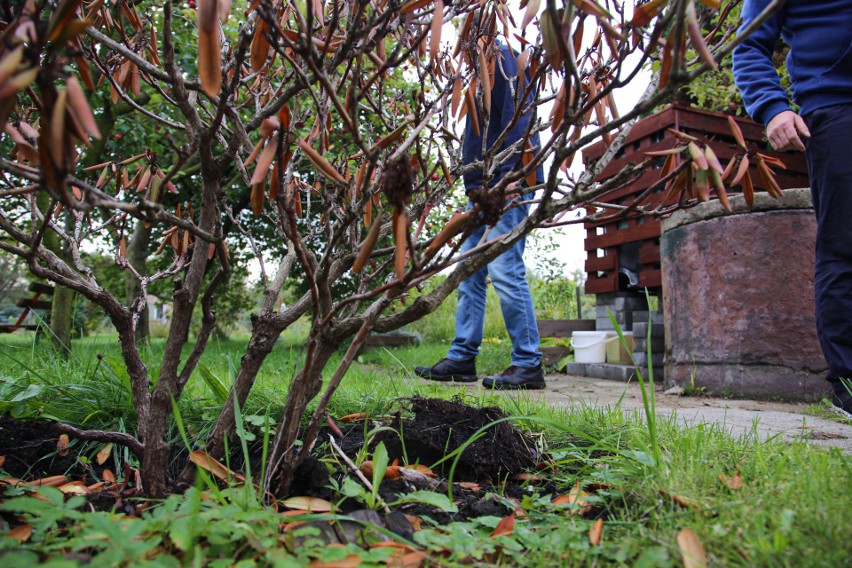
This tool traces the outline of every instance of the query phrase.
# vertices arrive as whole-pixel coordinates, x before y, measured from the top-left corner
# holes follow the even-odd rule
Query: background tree
[[[235,407],[244,403],[261,365],[281,332],[306,313],[312,322],[300,370],[294,375],[270,451],[266,480],[273,492],[286,494],[295,469],[312,449],[329,401],[370,330],[388,331],[417,320],[435,309],[465,278],[533,229],[583,221],[568,212],[594,207],[596,216],[658,214],[708,198],[712,189],[724,199],[723,168],[701,141],[687,138],[668,154],[657,188],[668,188],[666,203],[650,211],[638,201],[606,208],[597,200],[643,173],[648,163],[632,164],[603,184],[593,180],[618,150],[632,123],[732,50],[732,44],[711,48],[722,36],[703,37],[693,0],[652,0],[627,13],[617,2],[529,0],[516,15],[500,0],[445,3],[441,0],[311,1],[253,0],[246,7],[223,0],[197,0],[197,21],[170,1],[145,3],[68,0],[27,0],[0,8],[0,113],[10,154],[0,159],[1,249],[26,259],[32,273],[73,290],[102,308],[117,330],[137,415],[138,435],[60,428],[81,438],[125,443],[141,462],[143,487],[150,496],[163,496],[169,489],[167,431],[173,400],[179,399],[215,327],[214,301],[233,269],[228,235],[240,233],[260,270],[262,298],[234,384],[206,443],[209,454],[220,457],[234,431]],[[499,142],[476,163],[463,164],[457,122],[468,119],[481,132],[489,128],[490,88],[495,74],[504,72],[493,40],[518,42],[518,65],[530,71],[530,83],[515,79],[512,124],[530,107],[553,103],[530,124],[527,139],[503,150]],[[107,103],[92,94],[101,84],[110,90],[110,103],[132,106],[131,124],[157,127],[162,150],[145,145],[85,168],[81,165],[102,133],[97,121]],[[173,313],[158,376],[151,377],[139,353],[137,325],[145,308],[145,292],[157,282],[170,282]],[[127,302],[103,286],[80,250],[91,242],[103,243],[120,267],[140,283],[136,297]],[[495,164],[522,157],[509,176],[472,195],[473,209],[447,216],[456,180],[466,171],[481,169],[488,180]],[[490,224],[522,200],[534,205],[529,217],[510,234],[485,239],[469,253],[458,254],[459,241],[477,224]],[[169,260],[148,274],[128,259],[127,246],[140,222]],[[636,107],[617,110],[613,97],[655,58],[661,61],[659,74]],[[610,147],[602,158],[575,177],[564,172],[578,151],[602,137]],[[285,284],[298,271],[307,290],[295,303],[279,306]],[[437,272],[455,268],[440,284],[402,306],[399,301]],[[545,182],[522,194],[517,190],[542,162],[549,164]],[[196,308],[201,310],[201,322],[189,357],[181,358]],[[530,134],[549,128],[550,140],[537,149],[528,143]],[[459,21],[456,42],[443,42],[444,23]],[[348,344],[340,363],[323,378],[332,353]],[[180,34],[197,25],[197,47],[180,42]],[[45,244],[46,235],[56,236],[67,253],[61,256]],[[693,62],[685,58],[688,44],[701,56]],[[315,410],[306,417],[307,405],[319,396]],[[474,25],[473,10],[482,9],[480,25]],[[423,231],[427,223],[436,226],[436,236]],[[275,239],[261,239],[259,225]],[[253,218],[239,207],[248,202]]]

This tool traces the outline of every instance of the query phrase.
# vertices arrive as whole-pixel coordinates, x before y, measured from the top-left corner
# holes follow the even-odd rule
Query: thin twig
[[[355,474],[370,492],[374,491],[372,484],[355,464],[336,443],[333,436],[329,434],[329,440],[331,446],[349,468],[353,474]],[[391,512],[388,506],[383,501],[382,506],[384,512],[389,513]]]

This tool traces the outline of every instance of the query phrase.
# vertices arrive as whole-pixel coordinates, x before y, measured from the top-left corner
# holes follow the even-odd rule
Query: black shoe
[[[831,400],[834,410],[848,419],[852,419],[852,391],[852,382],[842,379],[832,383],[834,393]]]
[[[513,365],[498,375],[485,378],[482,385],[487,388],[511,390],[509,389],[541,389],[545,388],[544,376],[541,364],[534,367],[518,367]]]
[[[428,380],[443,381],[451,381],[467,383],[477,382],[479,378],[476,373],[475,359],[471,359],[459,361],[444,358],[431,367],[425,366],[419,366],[414,369],[415,374]]]

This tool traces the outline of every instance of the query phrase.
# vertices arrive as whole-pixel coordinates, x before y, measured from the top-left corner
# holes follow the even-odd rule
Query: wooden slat
[[[30,282],[28,287],[28,291],[33,292],[40,294],[47,295],[52,295],[54,292],[54,287],[50,285],[38,282]]]
[[[659,237],[660,233],[660,225],[659,221],[649,219],[642,225],[635,226],[615,232],[609,232],[603,235],[592,238],[587,238],[585,242],[585,249],[590,250],[604,248],[609,248],[620,244]]]
[[[594,319],[578,320],[537,320],[537,326],[541,337],[570,337],[574,331],[594,331],[596,323]]]
[[[616,266],[617,256],[613,250],[613,254],[610,254],[603,257],[589,257],[585,262],[585,268],[586,272],[591,272],[613,270],[617,268]]]
[[[614,272],[602,277],[598,277],[591,274],[588,275],[585,285],[585,292],[591,294],[603,293],[615,291],[617,290],[618,282],[618,274]]]
[[[653,288],[661,286],[661,269],[649,269],[644,267],[640,273],[639,285],[642,287]]]
[[[49,300],[45,300],[30,298],[22,298],[18,300],[17,305],[18,307],[42,310],[49,310],[52,306],[52,302]]]
[[[650,241],[645,241],[640,245],[639,258],[639,262],[643,264],[656,263],[660,263],[660,246],[655,241],[649,240]]]

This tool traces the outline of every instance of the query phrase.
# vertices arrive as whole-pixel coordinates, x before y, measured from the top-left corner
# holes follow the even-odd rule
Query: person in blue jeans
[[[832,402],[835,409],[848,418],[852,416],[852,306],[852,142],[852,0],[789,0],[735,50],[733,56],[733,73],[748,112],[755,120],[766,125],[767,137],[775,150],[805,151],[817,224],[815,266],[815,312],[818,337],[829,368],[826,378],[833,388]],[[800,107],[798,112],[793,111],[771,60],[779,35],[790,47],[787,62],[794,102]],[[769,5],[769,0],[746,0],[742,10],[743,27],[748,25]]]
[[[489,275],[499,298],[502,314],[513,346],[511,365],[499,375],[487,377],[483,380],[484,387],[499,389],[539,389],[545,386],[539,347],[540,340],[523,258],[526,238],[521,238],[494,260],[462,282],[458,289],[458,302],[456,314],[455,337],[446,357],[431,367],[415,367],[415,373],[427,379],[441,381],[476,382],[478,378],[475,363],[483,337],[486,300],[487,280]],[[478,122],[483,128],[479,136],[468,117],[463,146],[463,163],[470,164],[482,161],[483,134],[486,148],[492,148],[515,115],[515,92],[519,87],[516,79],[518,75],[517,56],[506,44],[494,43],[498,50],[491,95],[491,107],[487,128],[482,118]],[[485,166],[463,174],[467,194],[482,187],[492,187],[514,169],[522,167],[521,148],[516,147],[511,157],[492,167],[490,175],[486,175]],[[516,201],[499,219],[485,238],[490,240],[515,228],[528,214],[530,204]],[[525,138],[530,121],[534,118],[535,92],[526,97],[527,112],[523,112],[501,144],[500,152],[510,148]],[[461,245],[461,252],[467,251],[478,245],[486,230],[485,224],[472,232]],[[540,143],[537,133],[528,140],[532,148],[538,148]],[[536,172],[537,182],[543,181],[543,168],[539,167]],[[531,89],[529,73],[526,69],[526,87]],[[484,114],[477,108],[480,117]]]

